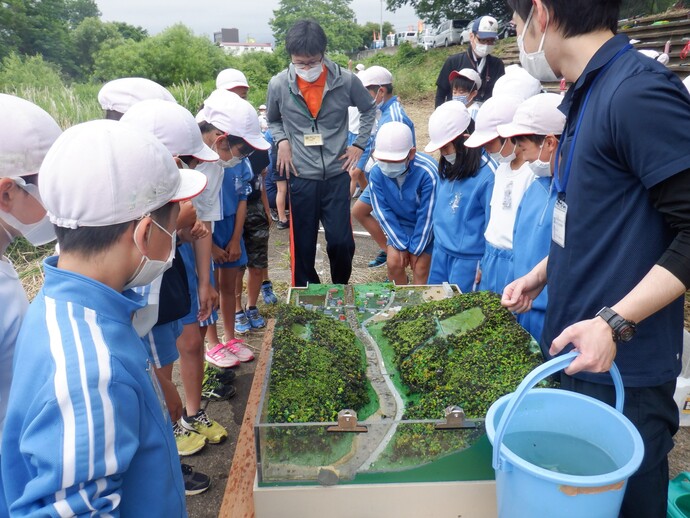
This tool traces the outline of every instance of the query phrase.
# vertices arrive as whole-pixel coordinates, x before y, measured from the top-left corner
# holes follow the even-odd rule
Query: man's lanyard
[[[291,97],[295,103],[301,110],[310,120],[312,125],[312,131],[316,131],[316,122],[317,118],[312,115],[307,106],[305,102],[300,102],[296,95],[292,92],[291,88],[288,88]],[[317,116],[318,118],[318,113]]]
[[[569,118],[563,132],[563,136],[560,140],[558,145],[554,167],[555,172],[554,181],[558,193],[565,193],[567,187],[573,159],[575,147],[585,112],[591,95],[597,82],[603,77],[608,69],[627,51],[634,47],[629,42],[626,46],[619,50],[615,56],[601,69],[589,87],[583,102],[579,110],[579,113],[565,168],[562,175],[560,173],[560,160],[562,148],[570,121]]]

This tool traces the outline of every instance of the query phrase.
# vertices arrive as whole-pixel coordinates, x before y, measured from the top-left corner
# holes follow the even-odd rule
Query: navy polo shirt
[[[565,327],[582,320],[593,318],[602,307],[614,305],[633,289],[657,262],[676,235],[650,201],[647,190],[672,176],[690,168],[690,97],[680,80],[662,65],[632,49],[622,54],[601,76],[594,87],[585,110],[579,135],[573,147],[573,136],[584,98],[595,77],[629,41],[625,35],[617,35],[602,46],[591,60],[578,80],[568,91],[560,108],[568,119],[558,174],[562,174],[570,154],[574,156],[564,196],[568,207],[564,249],[552,241],[547,270],[549,298],[541,347],[547,357],[550,343]],[[655,386],[678,377],[681,366],[683,319],[683,297],[641,322],[632,341],[619,345],[616,360],[627,386]],[[611,383],[609,374],[580,373],[577,377],[596,382]]]

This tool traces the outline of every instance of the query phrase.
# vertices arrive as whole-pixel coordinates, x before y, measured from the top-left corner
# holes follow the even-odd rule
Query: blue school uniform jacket
[[[359,169],[364,170],[367,162],[374,148],[375,138],[377,131],[386,123],[394,121],[401,122],[407,125],[411,129],[414,144],[416,147],[416,139],[414,125],[412,121],[406,113],[398,100],[397,96],[394,96],[381,106],[381,115],[377,122],[366,147],[357,165]]]
[[[434,246],[442,248],[444,252],[458,257],[479,259],[483,256],[485,248],[484,232],[488,223],[490,215],[490,204],[497,165],[483,150],[479,170],[475,176],[459,180],[450,181],[446,179],[440,178],[436,188],[437,200],[433,215],[435,241]]]
[[[524,194],[517,212],[513,234],[513,258],[510,271],[509,282],[527,274],[542,260],[549,254],[552,237],[552,226],[553,212],[557,197],[557,190],[552,185],[552,177],[540,177],[533,182]],[[545,311],[547,302],[547,289],[546,287],[533,303],[532,308]]]
[[[435,193],[438,180],[437,165],[434,159],[428,155],[417,153],[410,163],[408,171],[405,175],[400,186],[397,179],[391,179],[384,175],[376,164],[370,172],[370,188],[373,211],[388,239],[388,244],[401,251],[407,251],[414,255],[420,255],[433,240],[433,226],[432,215],[435,203]]]
[[[169,415],[148,355],[131,322],[132,313],[144,305],[132,290],[121,294],[94,280],[56,267],[57,256],[45,260],[45,285],[29,308],[17,341],[14,369],[1,456],[2,479],[10,516],[148,516],[169,518],[186,516],[185,496],[180,464]]]

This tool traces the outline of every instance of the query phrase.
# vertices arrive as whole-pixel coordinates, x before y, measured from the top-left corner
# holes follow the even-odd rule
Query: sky
[[[259,42],[274,42],[268,20],[273,17],[273,12],[279,5],[279,0],[260,0],[248,1],[226,0],[132,0],[96,0],[104,21],[120,21],[145,28],[152,36],[180,21],[189,27],[198,35],[205,35],[211,38],[214,32],[224,28],[239,28],[240,41],[245,41],[249,36]],[[350,7],[354,10],[358,24],[363,24],[369,21],[380,22],[381,16],[381,2],[377,0],[352,0]],[[405,6],[394,13],[386,11],[384,1],[383,21],[392,23],[397,30],[406,30],[410,25],[416,29],[417,18],[412,8]]]

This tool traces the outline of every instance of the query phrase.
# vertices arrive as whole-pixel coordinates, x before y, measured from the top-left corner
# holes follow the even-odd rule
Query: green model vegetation
[[[366,367],[363,349],[357,344],[354,332],[346,326],[333,319],[299,307],[284,306],[279,310],[273,340],[273,355],[269,385],[268,422],[276,423],[289,422],[323,422],[336,421],[338,412],[349,408],[359,410],[370,402],[370,394],[367,388]]]
[[[519,326],[510,312],[501,306],[499,296],[489,292],[475,292],[440,301],[404,308],[383,327],[383,334],[395,352],[396,365],[401,375],[402,382],[409,387],[410,393],[418,393],[421,397],[412,400],[404,416],[408,419],[439,419],[448,405],[461,405],[468,417],[483,418],[490,405],[501,396],[514,390],[527,373],[542,362],[541,354],[530,351],[531,336]]]

